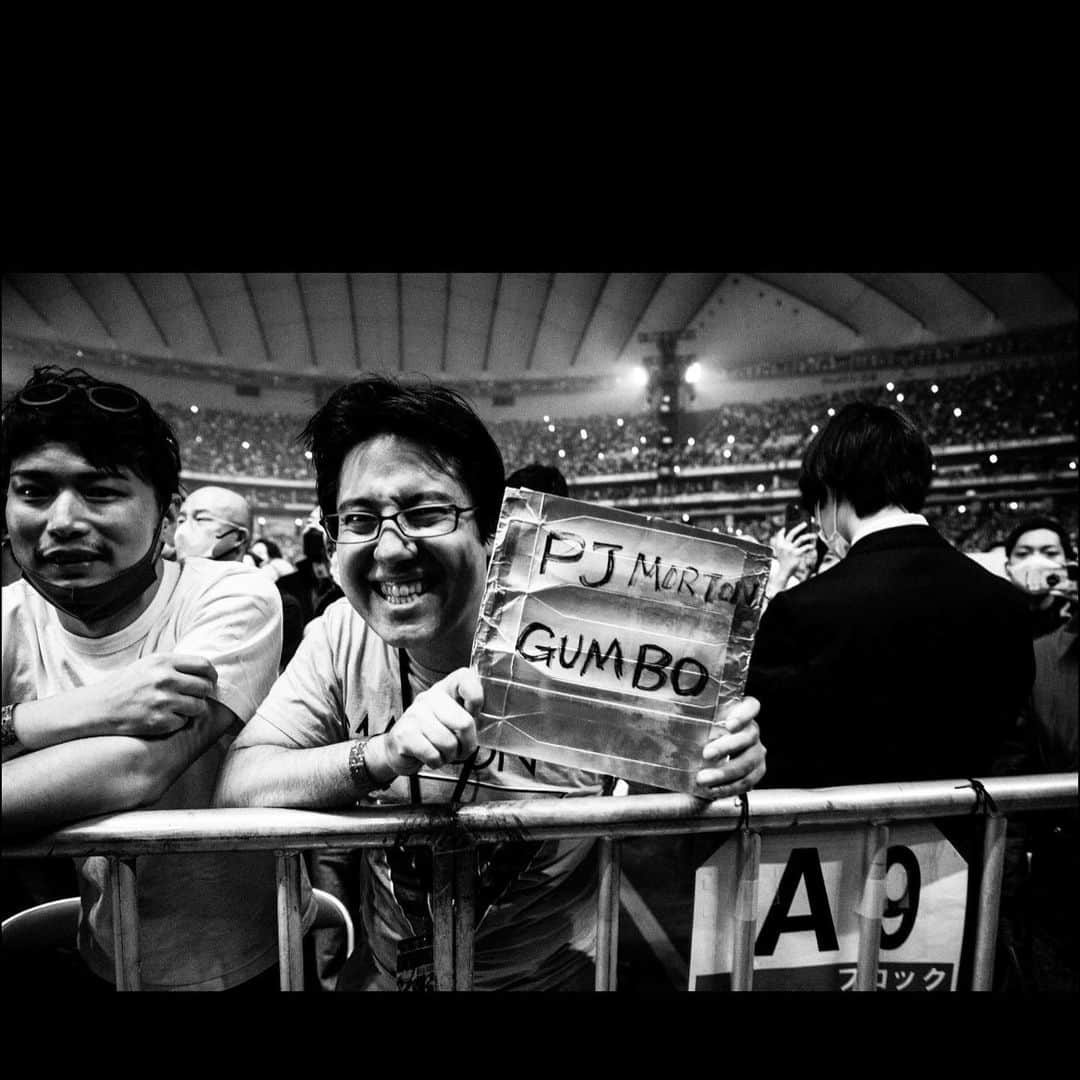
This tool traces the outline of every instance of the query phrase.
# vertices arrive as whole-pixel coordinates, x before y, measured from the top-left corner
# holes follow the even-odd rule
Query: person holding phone
[[[1063,625],[1077,611],[1077,568],[1076,557],[1065,528],[1055,518],[1040,516],[1021,521],[1005,540],[1006,577],[1027,595],[1033,638],[1053,632]]]
[[[810,513],[797,503],[788,505],[784,526],[769,541],[775,557],[770,569],[770,575],[766,590],[767,601],[786,589],[805,581],[816,573],[821,561],[821,552],[819,548],[819,527]]]

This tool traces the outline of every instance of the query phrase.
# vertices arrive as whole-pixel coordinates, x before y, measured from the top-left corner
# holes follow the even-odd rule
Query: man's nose
[[[413,543],[401,533],[396,523],[390,519],[385,519],[381,524],[380,532],[375,544],[374,553],[375,558],[385,561],[391,561],[411,557],[415,549]]]
[[[75,492],[67,491],[61,491],[53,500],[49,508],[47,528],[50,532],[61,533],[77,532],[86,529],[86,510],[85,503]]]

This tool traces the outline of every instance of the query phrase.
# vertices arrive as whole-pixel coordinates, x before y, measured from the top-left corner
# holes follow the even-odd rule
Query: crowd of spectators
[[[893,382],[831,393],[729,405],[689,416],[699,434],[687,437],[671,447],[670,462],[662,451],[663,425],[657,416],[645,413],[627,416],[597,415],[494,422],[491,427],[510,470],[537,460],[554,464],[569,478],[656,471],[661,464],[675,462],[681,467],[773,463],[799,460],[816,431],[841,406],[855,399],[893,405],[907,413],[935,446],[951,446],[1033,438],[1076,430],[1077,382],[1075,365],[1068,368],[1001,370],[973,376]],[[179,434],[186,470],[213,474],[313,481],[313,469],[297,439],[304,418],[274,412],[261,415],[204,407],[197,411],[164,404],[160,409]]]
[[[1073,324],[1045,329],[1032,329],[971,340],[938,343],[902,349],[872,349],[840,354],[827,353],[806,355],[776,360],[754,361],[732,369],[729,373],[732,378],[751,379],[830,373],[846,373],[900,366],[907,368],[966,361],[974,359],[1021,358],[1036,363],[1064,354],[1075,354],[1077,343],[1077,327]]]

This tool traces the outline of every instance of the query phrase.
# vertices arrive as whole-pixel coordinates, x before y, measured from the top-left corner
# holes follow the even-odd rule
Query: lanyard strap
[[[403,649],[398,649],[400,689],[403,714],[413,703],[412,689],[409,680],[410,666],[407,652]],[[465,787],[472,772],[479,751],[478,747],[463,764],[459,777],[452,794],[450,804],[457,805],[461,800]],[[411,804],[419,806],[422,802],[419,776],[414,772],[409,778]]]

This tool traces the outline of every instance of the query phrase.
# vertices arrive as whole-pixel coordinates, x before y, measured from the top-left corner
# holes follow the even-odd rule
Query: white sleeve
[[[247,572],[227,575],[211,583],[192,604],[193,612],[177,639],[174,652],[203,656],[215,666],[218,676],[214,698],[224,704],[243,722],[248,722],[272,686],[277,673],[282,648],[282,605],[276,586],[262,575]]]
[[[350,659],[348,620],[329,609],[324,615],[309,622],[304,637],[292,659],[262,703],[244,736],[245,743],[259,742],[259,727],[268,724],[300,748],[328,745],[350,738],[346,716],[343,667],[359,658]]]

